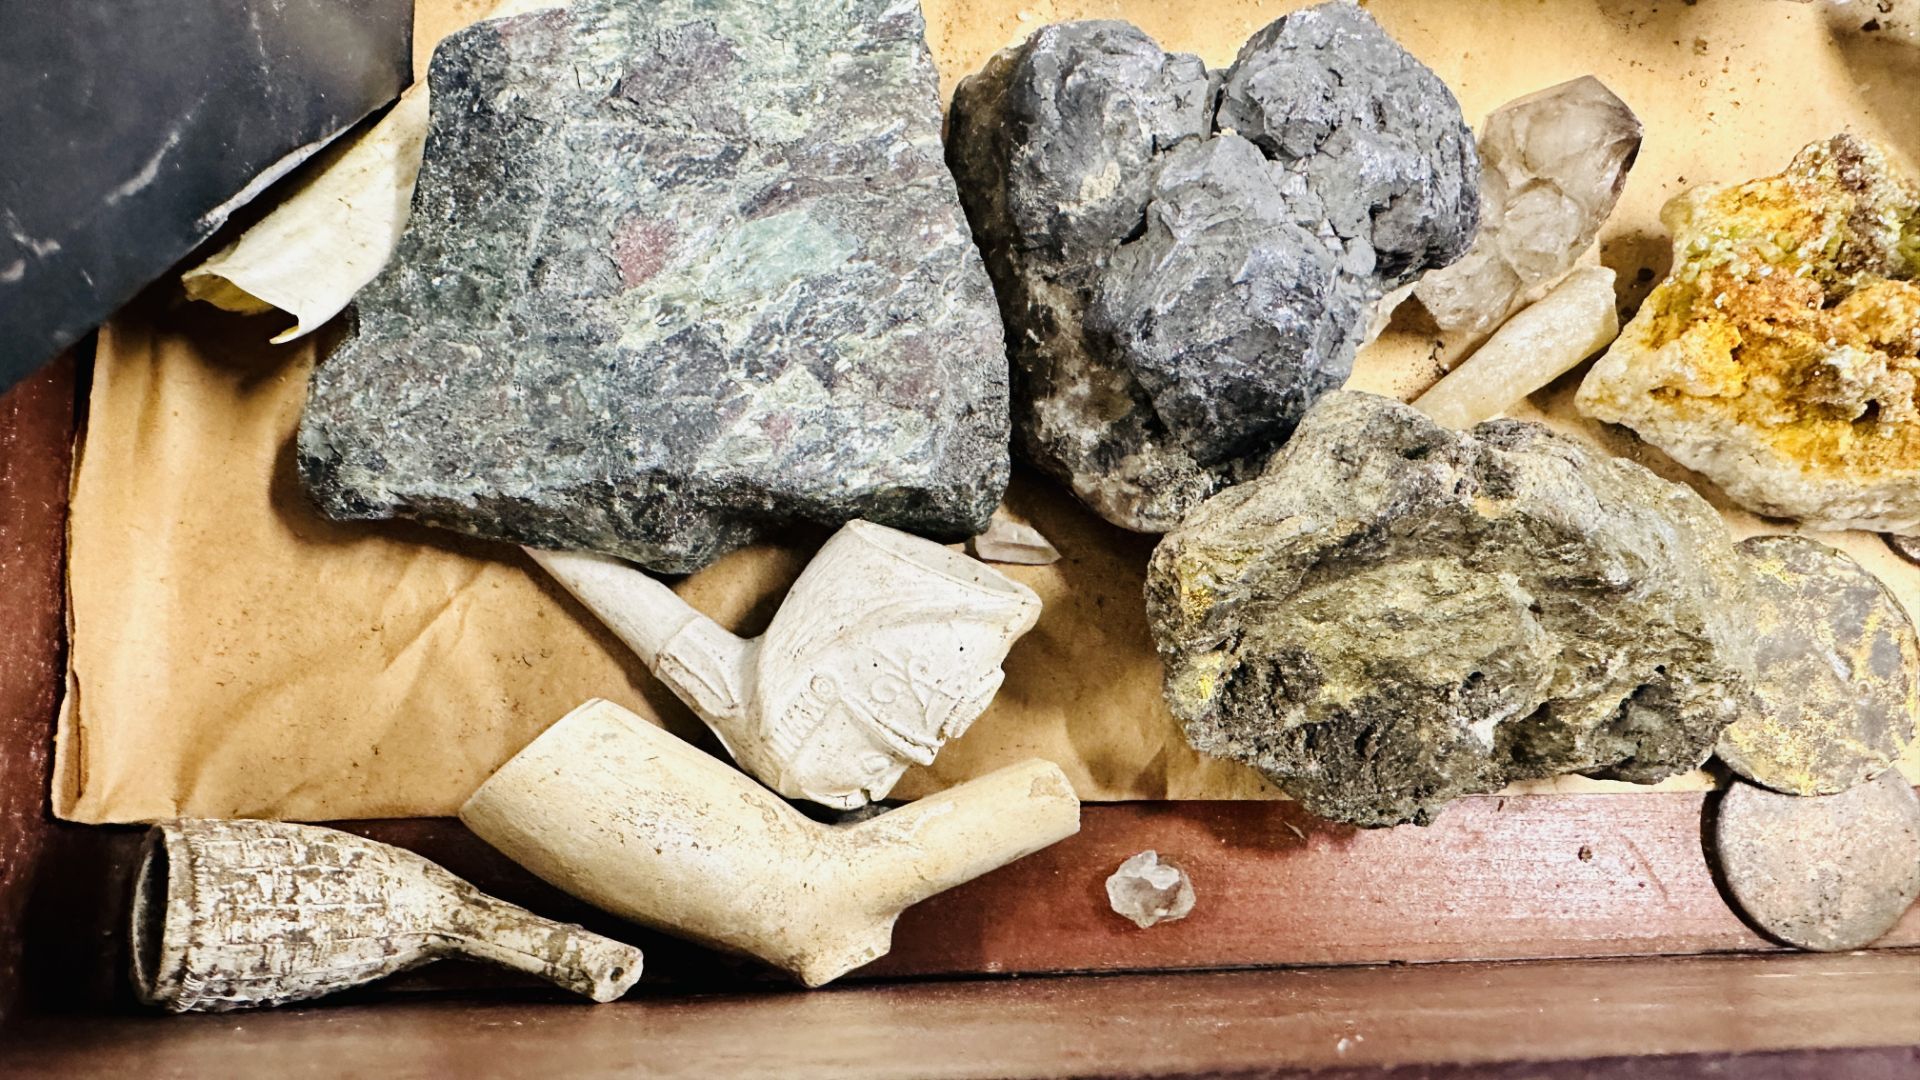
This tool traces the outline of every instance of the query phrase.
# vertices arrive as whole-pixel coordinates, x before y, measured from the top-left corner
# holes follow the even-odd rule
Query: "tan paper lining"
[[[73,696],[57,742],[56,813],[81,822],[134,821],[175,814],[327,818],[447,814],[501,761],[586,696],[605,696],[697,735],[693,722],[589,619],[511,550],[405,524],[328,524],[306,508],[290,470],[289,441],[311,365],[329,333],[277,348],[264,342],[285,320],[154,305],[128,310],[102,334],[72,517]],[[1368,10],[1453,86],[1474,123],[1505,99],[1585,73],[1599,74],[1646,121],[1647,141],[1601,252],[1637,301],[1668,261],[1656,211],[1668,196],[1701,181],[1734,181],[1778,170],[1802,144],[1844,129],[1886,140],[1911,162],[1920,148],[1920,101],[1908,48],[1852,37],[1844,50],[1831,43],[1816,6],[1745,0],[1694,5],[1613,0],[1373,0]],[[1274,790],[1249,770],[1192,753],[1164,708],[1140,602],[1141,571],[1153,540],[1102,525],[1052,484],[1022,475],[1009,496],[1010,509],[1046,534],[1066,556],[1056,566],[1005,568],[1040,592],[1046,608],[1037,628],[1013,650],[1003,692],[969,733],[895,791],[908,798],[1028,754],[1058,761],[1086,799],[1272,797]],[[1246,35],[1300,2],[1016,3],[1007,0],[926,0],[930,39],[947,91],[998,47],[1052,20],[1129,17],[1164,43],[1225,64]],[[818,533],[786,549],[763,547],[734,555],[680,586],[693,603],[736,628],[762,625]],[[1352,386],[1412,397],[1463,344],[1435,340],[1411,308],[1361,359]],[[1571,377],[1535,398],[1552,424],[1580,432],[1678,479],[1693,479],[1620,433],[1594,430],[1571,416]],[[1918,611],[1920,575],[1869,535],[1823,536],[1858,556]],[[421,47],[489,4],[420,0]],[[1623,789],[1573,778],[1528,789]],[[1729,510],[1736,532],[1783,531]]]

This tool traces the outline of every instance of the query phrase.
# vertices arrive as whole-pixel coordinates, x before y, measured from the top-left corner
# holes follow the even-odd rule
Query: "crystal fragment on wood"
[[[1186,871],[1171,861],[1162,860],[1154,850],[1147,850],[1130,857],[1107,879],[1105,887],[1112,910],[1143,929],[1165,922],[1176,921],[1190,914],[1195,904],[1194,888]]]

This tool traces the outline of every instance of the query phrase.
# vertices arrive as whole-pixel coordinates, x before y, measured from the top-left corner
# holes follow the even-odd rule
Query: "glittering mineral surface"
[[[356,331],[317,371],[298,443],[301,476],[318,506],[337,518],[405,517],[543,548],[590,549],[631,558],[660,571],[687,571],[786,522],[867,519],[953,541],[981,531],[999,500],[1008,474],[1007,362],[995,299],[942,158],[937,80],[912,0],[855,0],[826,6],[758,4],[742,0],[578,0],[569,7],[477,24],[442,43],[431,66],[432,120],[410,224],[388,269],[358,298]]]
[[[1209,493],[1255,472],[1315,398],[1343,383],[1376,298],[1466,250],[1477,222],[1479,169],[1471,138],[1449,89],[1354,4],[1335,0],[1285,16],[1253,36],[1226,70],[1210,73],[1196,56],[1166,52],[1131,24],[1107,21],[1056,24],[996,56],[955,93],[947,153],[1000,295],[1012,355],[1016,446],[1109,520],[1136,530],[1163,532]]]
[[[1511,101],[1489,115],[1478,144],[1481,165],[1482,228],[1467,253],[1455,263],[1423,276],[1413,291],[1441,328],[1488,331],[1561,278],[1590,246],[1617,201],[1641,143],[1642,125],[1631,109],[1596,78],[1588,75]]]
[[[1920,644],[1911,620],[1890,591],[1871,573],[1845,553],[1799,536],[1766,536],[1741,541],[1739,548],[1754,569],[1752,620],[1757,635],[1756,678],[1752,703],[1720,737],[1716,756],[1743,777],[1794,796],[1834,794],[1879,775],[1897,762],[1913,739],[1920,712]]]
[[[1884,149],[1843,134],[1805,148],[1782,174],[1738,185],[1690,192],[1669,203],[1662,216],[1674,235],[1674,267],[1579,388],[1578,407],[1591,417],[1627,426],[1683,464],[1702,472],[1741,505],[1763,514],[1798,520],[1816,528],[1920,532],[1920,281],[1920,192],[1893,171]]]
[[[1161,540],[1152,558],[1146,588],[1150,621],[1166,671],[1166,695],[1195,749],[1249,763],[1323,817],[1366,827],[1429,821],[1449,799],[1518,781],[1574,772],[1646,783],[1699,765],[1750,692],[1755,644],[1745,620],[1749,575],[1719,515],[1693,491],[1532,424],[1499,419],[1456,434],[1389,398],[1344,391],[1321,398],[1263,476],[1213,496]]]

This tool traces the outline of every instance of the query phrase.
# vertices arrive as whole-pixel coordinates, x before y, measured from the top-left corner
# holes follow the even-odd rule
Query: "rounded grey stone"
[[[1715,855],[1726,884],[1742,913],[1761,931],[1787,944],[1815,951],[1843,951],[1866,947],[1893,927],[1920,894],[1920,799],[1898,770],[1888,770],[1875,779],[1834,795],[1797,797],[1736,781],[1719,802],[1714,821]]]

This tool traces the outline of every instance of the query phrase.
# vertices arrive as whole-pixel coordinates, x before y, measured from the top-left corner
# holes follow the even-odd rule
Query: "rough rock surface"
[[[1146,595],[1170,704],[1197,750],[1250,763],[1319,815],[1367,827],[1428,821],[1449,799],[1524,780],[1574,772],[1646,783],[1700,765],[1749,692],[1754,644],[1744,619],[1750,582],[1722,519],[1694,492],[1533,424],[1495,419],[1467,433],[1449,432],[1407,406],[1373,395],[1339,391],[1316,404],[1262,477],[1212,497],[1158,544],[1150,565]]]
[[[1342,0],[1287,15],[1250,38],[1230,68],[1210,75],[1196,56],[1167,53],[1130,24],[1104,21],[1054,24],[995,57],[956,91],[947,154],[998,290],[1012,355],[1016,446],[1109,520],[1142,531],[1165,531],[1210,492],[1255,473],[1315,398],[1343,383],[1377,297],[1464,252],[1476,226],[1478,162],[1456,102],[1441,80],[1393,42],[1363,10]]]
[[[685,571],[796,518],[832,524],[859,517],[956,541],[984,529],[1008,476],[1006,360],[995,300],[942,158],[936,76],[912,0],[855,0],[818,9],[721,0],[579,0],[570,7],[479,24],[439,47],[431,72],[433,116],[411,222],[388,269],[360,296],[354,336],[317,371],[299,439],[300,472],[319,507],[336,518],[406,517],[537,547],[601,550],[665,571]]]
[[[1413,291],[1441,328],[1486,332],[1552,287],[1590,246],[1616,203],[1641,144],[1642,125],[1631,109],[1596,78],[1587,75],[1508,102],[1489,115],[1477,145],[1481,163],[1481,229],[1468,252],[1453,264],[1424,275]]]
[[[1669,203],[1662,216],[1674,236],[1674,268],[1582,383],[1576,403],[1588,417],[1625,425],[1681,463],[1704,474],[1740,504],[1759,513],[1801,521],[1816,528],[1920,533],[1920,280],[1920,192],[1894,172],[1883,149],[1843,134],[1801,150],[1783,174],[1733,186],[1694,190]]]

